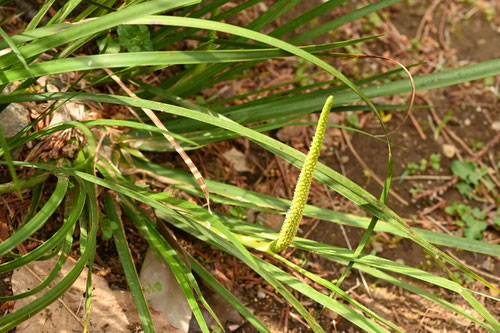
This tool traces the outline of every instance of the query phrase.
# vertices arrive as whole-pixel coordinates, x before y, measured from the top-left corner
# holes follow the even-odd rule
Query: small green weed
[[[407,170],[409,175],[413,175],[419,172],[425,171],[428,162],[425,158],[421,159],[419,164],[412,162],[408,163],[407,167],[406,171]]]
[[[484,143],[480,141],[472,140],[471,141],[471,148],[474,152],[478,151],[484,147]]]
[[[121,45],[125,47],[130,52],[153,51],[153,46],[152,42],[150,38],[150,33],[146,25],[120,25],[117,27],[118,39]]]
[[[483,211],[478,208],[472,208],[471,206],[454,202],[451,205],[445,208],[445,212],[451,216],[456,216],[457,218],[455,221],[456,225],[464,228],[464,234],[467,238],[474,239],[482,239],[482,232],[487,229],[488,224],[486,221],[487,215],[487,211]]]
[[[399,183],[404,182],[405,178],[427,170],[429,167],[436,171],[438,171],[441,167],[441,155],[434,153],[430,155],[429,160],[422,158],[419,163],[413,162],[408,163],[406,168],[400,177]]]
[[[298,82],[301,87],[307,86],[314,83],[314,80],[309,76],[311,66],[310,66],[309,62],[308,62],[301,58],[299,58],[293,65],[296,71],[295,70],[295,75]]]
[[[161,283],[160,282],[156,282],[154,285],[154,287],[151,283],[147,283],[147,286],[143,287],[143,291],[148,294],[153,294],[151,293],[159,292],[163,290],[163,287]]]
[[[346,116],[346,121],[352,126],[356,128],[358,128],[360,127],[360,123],[358,115],[355,113],[351,113]]]
[[[235,217],[243,219],[247,219],[247,212],[245,208],[241,207],[231,207],[230,210],[230,214]]]
[[[459,272],[453,272],[452,274],[455,280],[459,282],[461,284],[470,284],[474,282],[474,279],[469,275],[464,273],[462,274]]]
[[[114,231],[120,228],[116,222],[106,218],[104,218],[103,220],[102,218],[101,229],[102,234],[101,236],[103,240],[110,240],[113,236]]]
[[[441,168],[441,156],[438,154],[433,153],[432,155],[431,153],[429,160],[429,164],[431,168],[437,171]]]
[[[483,185],[487,192],[496,192],[496,186],[488,175],[488,170],[487,166],[483,165],[482,166],[472,161],[462,161],[454,160],[451,165],[451,172],[461,180],[455,185],[460,194],[468,198],[476,201],[483,202],[484,200],[476,194]]]

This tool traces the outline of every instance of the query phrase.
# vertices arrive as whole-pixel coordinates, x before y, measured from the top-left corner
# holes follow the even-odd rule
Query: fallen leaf
[[[162,316],[166,319],[181,332],[187,332],[189,328],[189,324],[192,314],[192,312],[186,297],[167,263],[163,259],[159,260],[151,249],[148,249],[142,267],[140,275],[140,279],[144,292],[146,298],[151,306]]]
[[[223,156],[231,162],[233,163],[233,165],[234,169],[238,172],[247,172],[251,171],[247,164],[247,160],[245,155],[241,152],[233,147],[232,149],[223,153]]]
[[[80,121],[84,120],[85,108],[83,104],[75,102],[67,102],[60,108],[53,112],[52,117],[50,121],[51,126],[58,123],[69,121]]]

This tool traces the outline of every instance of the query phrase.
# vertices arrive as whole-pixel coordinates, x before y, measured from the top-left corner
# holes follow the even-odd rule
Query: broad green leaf
[[[466,226],[464,230],[464,234],[467,238],[479,240],[483,238],[482,233],[488,226],[488,224],[484,221],[478,219],[472,215],[468,214],[462,217],[464,221],[466,224]]]
[[[465,181],[469,182],[475,185],[478,185],[480,177],[475,171],[476,167],[475,163],[468,161],[464,161],[454,160],[451,164],[451,169],[453,173],[461,179]]]

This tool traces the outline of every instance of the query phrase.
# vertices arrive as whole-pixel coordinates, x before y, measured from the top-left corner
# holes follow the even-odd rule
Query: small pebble
[[[450,159],[453,158],[456,152],[456,150],[455,146],[448,144],[444,144],[442,147],[442,149],[444,156]]]
[[[372,248],[378,253],[384,252],[383,251],[383,244],[379,242],[376,242],[376,241],[372,243]]]
[[[20,104],[16,103],[10,103],[0,114],[0,125],[2,128],[3,133],[6,139],[9,139],[13,137],[25,127],[29,124],[29,112],[27,108]]]
[[[470,126],[471,124],[471,120],[468,118],[464,120],[464,125],[466,126]]]
[[[324,314],[325,316],[333,321],[336,321],[338,319],[339,315],[331,310],[327,308],[326,308],[324,312]]]
[[[494,123],[493,121],[492,128],[493,130],[500,131],[500,121],[495,121]]]
[[[267,296],[266,295],[264,292],[260,291],[258,291],[257,296],[259,299],[263,299]]]

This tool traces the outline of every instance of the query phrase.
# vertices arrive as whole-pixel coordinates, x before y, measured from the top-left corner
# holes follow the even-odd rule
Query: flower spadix
[[[307,201],[311,183],[313,178],[313,174],[319,157],[322,144],[324,140],[327,124],[328,116],[333,104],[333,96],[329,96],[326,101],[321,113],[317,128],[304,164],[301,170],[294,193],[291,206],[287,213],[279,235],[277,239],[271,242],[269,246],[270,250],[276,253],[280,252],[287,248],[291,243],[297,232],[303,213]]]

